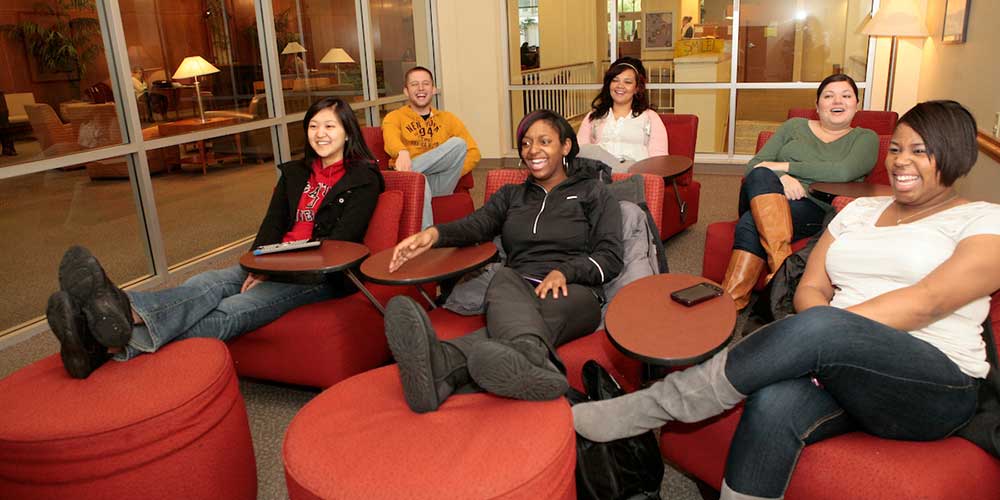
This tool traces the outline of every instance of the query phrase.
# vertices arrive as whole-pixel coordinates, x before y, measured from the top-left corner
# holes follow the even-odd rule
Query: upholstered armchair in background
[[[260,162],[273,158],[270,130],[265,128],[241,133],[241,147],[237,148],[236,142],[233,136],[220,137],[212,140],[212,148],[214,153],[223,155],[238,154],[240,148],[244,157],[252,157],[255,161]],[[266,96],[262,94],[252,98],[245,112],[237,111],[205,111],[206,117],[234,117],[244,121],[267,118],[268,114]]]

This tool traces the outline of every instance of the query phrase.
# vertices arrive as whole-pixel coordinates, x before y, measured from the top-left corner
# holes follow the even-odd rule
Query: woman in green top
[[[808,185],[813,182],[844,182],[858,180],[870,171],[877,159],[879,140],[872,130],[850,127],[858,108],[857,85],[848,75],[836,74],[825,78],[818,87],[816,106],[820,120],[796,118],[786,121],[748,164],[739,200],[740,217],[735,232],[734,247],[722,286],[734,299],[739,310],[746,306],[751,291],[764,267],[765,259],[770,270],[769,279],[791,252],[791,241],[813,235],[822,228],[822,222],[831,206],[808,195]]]

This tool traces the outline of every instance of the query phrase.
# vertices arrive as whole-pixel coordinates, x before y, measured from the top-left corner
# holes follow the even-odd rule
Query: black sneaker
[[[411,297],[395,296],[386,304],[385,329],[389,346],[398,365],[405,399],[408,405],[414,412],[423,413],[437,410],[441,403],[454,392],[457,383],[465,369],[465,358],[461,351],[438,340],[426,312]]]
[[[475,345],[468,356],[468,370],[473,380],[483,389],[494,394],[514,399],[537,401],[557,399],[565,394],[569,387],[567,380],[550,361],[546,360],[543,367],[538,365],[508,343],[486,340]]]
[[[67,292],[61,290],[52,294],[49,299],[46,312],[48,324],[60,343],[60,354],[65,369],[73,378],[82,379],[86,378],[96,369],[106,362],[110,356],[105,346],[100,345],[94,337],[89,333],[84,316]]]
[[[131,337],[133,323],[129,299],[125,293],[111,282],[96,258],[86,249],[80,246],[71,246],[64,255],[59,270],[59,281],[61,289],[66,291],[83,312],[92,335],[103,345],[109,347],[122,347],[128,344]]]

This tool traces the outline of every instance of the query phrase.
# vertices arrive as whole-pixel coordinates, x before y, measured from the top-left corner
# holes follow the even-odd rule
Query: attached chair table
[[[687,205],[682,199],[676,182],[676,178],[691,169],[694,161],[686,156],[678,155],[664,155],[662,156],[653,156],[635,163],[629,169],[629,173],[634,174],[649,174],[663,177],[665,182],[671,182],[679,209],[681,225],[685,222],[687,209]]]
[[[694,364],[706,359],[722,349],[730,339],[737,315],[735,305],[731,297],[724,293],[720,296],[690,307],[678,303],[669,298],[672,292],[703,282],[712,282],[702,277],[683,274],[659,274],[640,279],[622,288],[609,305],[605,318],[605,326],[610,342],[624,354],[650,364],[665,366],[682,366]]]
[[[361,273],[372,282],[385,285],[418,285],[440,281],[459,276],[484,265],[494,258],[498,251],[494,243],[489,242],[466,247],[453,247],[433,248],[410,260],[393,273],[389,273],[389,265],[395,248],[389,248],[372,256],[361,265]],[[420,293],[430,304],[433,309],[434,302],[422,287],[416,286]]]
[[[384,310],[381,304],[355,275],[352,269],[369,255],[370,251],[365,245],[352,242],[333,240],[324,240],[318,248],[260,255],[254,255],[252,251],[248,252],[241,257],[239,262],[242,268],[248,272],[264,274],[279,281],[298,282],[314,282],[323,280],[328,273],[343,272],[373,304],[384,315]]]
[[[843,196],[853,198],[879,196],[891,196],[893,193],[891,186],[880,184],[876,184],[857,182],[845,182],[841,183],[829,182],[817,182],[809,185],[810,192],[822,200],[828,202],[839,196]]]

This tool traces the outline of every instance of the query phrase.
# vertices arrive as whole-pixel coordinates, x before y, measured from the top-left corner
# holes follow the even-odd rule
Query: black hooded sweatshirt
[[[567,168],[568,178],[547,193],[530,175],[524,183],[504,185],[479,209],[465,218],[437,226],[440,235],[435,247],[464,246],[492,240],[498,234],[502,235],[502,245],[508,257],[506,265],[527,277],[542,279],[552,270],[562,271],[568,284],[576,283],[597,288],[617,276],[623,267],[622,219],[619,205],[605,185],[610,179],[610,169],[601,162],[577,158]]]

